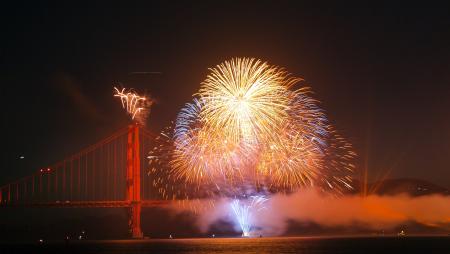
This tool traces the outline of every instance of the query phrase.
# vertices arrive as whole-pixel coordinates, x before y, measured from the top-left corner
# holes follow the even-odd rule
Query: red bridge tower
[[[126,198],[130,204],[129,213],[129,223],[131,234],[133,238],[142,238],[143,234],[141,228],[141,199],[140,184],[141,180],[140,173],[140,161],[139,126],[138,124],[134,124],[129,126],[127,142],[127,175]]]

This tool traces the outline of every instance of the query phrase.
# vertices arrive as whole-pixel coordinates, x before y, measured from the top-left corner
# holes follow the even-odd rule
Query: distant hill
[[[372,194],[385,195],[395,195],[404,193],[408,194],[412,196],[419,196],[437,194],[446,195],[450,195],[449,189],[437,185],[424,180],[409,178],[400,178],[396,179],[387,179],[383,181],[374,182],[369,184],[367,189],[369,193],[372,189]],[[355,189],[352,193],[361,193],[361,185],[359,181],[354,181],[353,185]]]

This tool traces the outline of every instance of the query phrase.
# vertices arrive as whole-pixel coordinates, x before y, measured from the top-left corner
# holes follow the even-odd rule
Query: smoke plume
[[[450,196],[434,195],[415,197],[404,194],[392,196],[386,196],[372,195],[365,197],[354,195],[338,197],[322,194],[312,189],[307,189],[289,195],[281,194],[271,195],[265,205],[266,209],[253,212],[251,221],[254,232],[261,233],[265,235],[280,235],[285,233],[291,222],[312,222],[323,227],[351,227],[355,225],[362,226],[371,230],[388,230],[403,224],[413,222],[432,227],[442,228],[450,231]],[[227,221],[236,225],[236,220],[230,207],[231,199],[222,199],[215,202],[215,206],[197,211],[197,226],[204,232],[208,231],[209,227],[217,221]],[[183,210],[178,206],[177,211]],[[194,207],[200,207],[197,203]]]

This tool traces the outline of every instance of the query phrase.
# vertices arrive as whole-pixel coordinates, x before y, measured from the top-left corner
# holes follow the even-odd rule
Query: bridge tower
[[[129,126],[127,141],[127,179],[126,196],[127,200],[131,205],[128,212],[129,216],[129,225],[132,237],[135,238],[143,238],[143,233],[141,229],[141,199],[140,184],[141,180],[140,175],[140,157],[139,130],[140,126],[136,123]]]

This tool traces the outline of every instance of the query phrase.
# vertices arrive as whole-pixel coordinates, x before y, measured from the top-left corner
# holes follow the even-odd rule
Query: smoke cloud
[[[251,222],[255,232],[267,235],[280,235],[286,232],[290,222],[312,222],[324,227],[350,227],[354,225],[363,225],[366,229],[381,230],[387,230],[408,222],[415,222],[427,226],[444,228],[450,231],[450,196],[436,195],[413,197],[406,194],[391,196],[382,196],[374,195],[363,197],[356,195],[337,197],[322,194],[312,189],[297,192],[290,195],[279,194],[271,195],[265,205],[266,209],[253,212]],[[236,225],[235,229],[239,231],[235,217],[230,207],[231,199],[222,199],[215,202],[215,206],[202,209],[198,211],[197,224],[201,231],[206,232],[212,224],[218,221],[227,221]],[[191,206],[198,207],[205,207],[206,202],[201,205],[198,203]],[[178,206],[177,211],[184,210]]]

